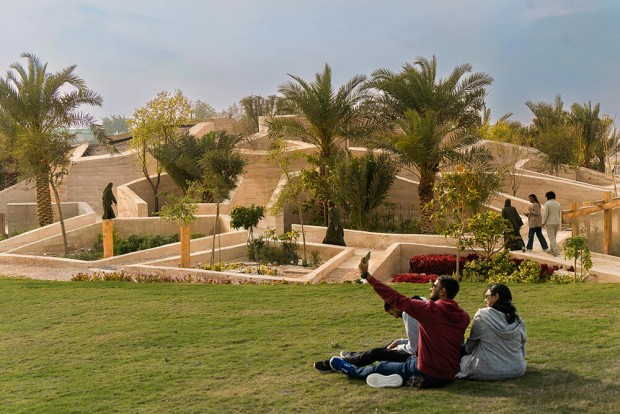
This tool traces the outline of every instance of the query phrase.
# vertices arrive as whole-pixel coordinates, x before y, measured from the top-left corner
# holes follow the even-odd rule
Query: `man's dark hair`
[[[548,200],[555,199],[556,197],[555,192],[551,191],[548,191],[545,195],[545,196]]]
[[[446,295],[449,299],[453,299],[457,294],[460,288],[459,282],[455,279],[450,276],[446,275],[442,275],[437,278],[442,288],[446,289]]]

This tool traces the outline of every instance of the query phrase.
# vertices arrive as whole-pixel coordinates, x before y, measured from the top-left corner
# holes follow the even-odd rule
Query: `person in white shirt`
[[[543,226],[546,226],[548,239],[549,239],[550,248],[548,252],[554,256],[558,256],[560,252],[556,239],[558,231],[560,230],[562,217],[561,216],[561,205],[555,200],[556,196],[553,191],[548,191],[545,195],[547,201],[544,206],[542,221]]]
[[[395,318],[402,318],[405,326],[407,338],[396,339],[386,346],[374,348],[361,352],[341,352],[340,356],[346,361],[357,366],[365,366],[380,361],[403,362],[413,355],[416,355],[419,337],[419,330],[418,321],[409,315],[397,309],[388,303],[384,303],[384,310]],[[321,372],[334,372],[331,367],[328,360],[314,362],[314,367]],[[425,298],[415,295],[413,299],[426,300]]]

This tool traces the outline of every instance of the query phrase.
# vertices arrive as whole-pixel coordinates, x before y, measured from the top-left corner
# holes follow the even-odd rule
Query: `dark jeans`
[[[417,369],[417,356],[411,356],[404,362],[392,362],[382,361],[377,364],[353,369],[351,377],[356,378],[365,378],[374,373],[378,373],[384,375],[398,374],[402,377],[405,384],[410,385],[417,386],[421,388],[432,388],[441,387],[452,382],[452,378],[451,380],[431,378]]]
[[[412,355],[404,351],[392,349],[391,350],[386,347],[381,347],[379,348],[374,348],[361,353],[356,354],[355,356],[344,358],[345,361],[350,363],[359,367],[369,365],[379,361],[404,362]]]
[[[534,241],[534,235],[536,235],[543,250],[547,250],[548,246],[547,242],[542,233],[542,228],[540,227],[535,227],[533,228],[529,228],[527,247],[528,250],[532,250]]]

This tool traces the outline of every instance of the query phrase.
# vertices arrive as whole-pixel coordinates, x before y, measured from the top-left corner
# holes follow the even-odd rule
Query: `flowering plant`
[[[433,282],[438,278],[437,274],[413,273],[403,273],[392,276],[393,282],[400,283],[421,283],[423,284]]]

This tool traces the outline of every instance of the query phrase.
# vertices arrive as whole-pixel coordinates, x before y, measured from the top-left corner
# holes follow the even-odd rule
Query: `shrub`
[[[548,281],[559,267],[556,266],[542,265],[534,261],[512,258],[508,250],[503,252],[486,260],[476,260],[466,263],[463,276],[463,281],[472,282],[505,283],[538,283]]]
[[[274,229],[268,229],[263,236],[260,236],[248,242],[248,256],[251,260],[264,263],[297,264],[299,260],[296,241],[300,232],[293,231],[276,236]]]
[[[397,274],[392,277],[392,281],[398,283],[421,283],[421,284],[433,282],[438,278],[437,274],[413,273],[403,273],[401,274]]]
[[[420,273],[444,275],[452,275],[456,270],[456,256],[449,254],[430,254],[428,255],[423,255],[413,256],[410,260],[410,273]],[[477,259],[479,255],[473,254],[460,257],[459,260],[462,268],[466,262]]]
[[[117,230],[113,230],[113,234],[114,254],[115,256],[153,248],[172,243],[179,242],[180,238],[179,234],[165,235],[139,234],[131,234],[125,239],[120,237]],[[103,237],[100,232],[92,249],[87,250],[83,249],[81,251],[68,254],[62,257],[73,259],[88,261],[99,260],[103,258]],[[190,237],[193,239],[204,237],[203,233],[192,233]]]
[[[322,262],[322,260],[320,254],[318,250],[313,250],[311,253],[310,266],[315,267],[315,268],[320,266]]]

